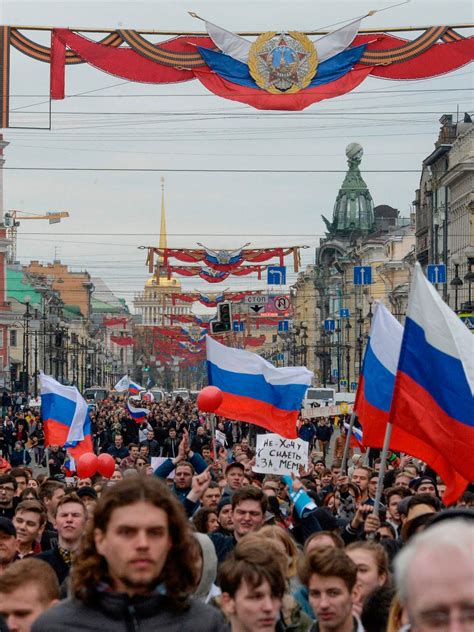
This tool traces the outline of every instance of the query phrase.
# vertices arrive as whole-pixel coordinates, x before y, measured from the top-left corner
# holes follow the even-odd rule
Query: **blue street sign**
[[[356,391],[357,389],[357,382],[351,382],[351,383],[350,387],[351,391]]]
[[[245,323],[243,322],[237,321],[233,321],[233,331],[236,332],[240,332],[244,331],[244,327]]]
[[[341,379],[340,382],[340,386],[343,387],[347,387],[347,380],[345,379]]]
[[[334,331],[335,329],[335,320],[333,319],[326,319],[324,322],[324,327],[326,331]]]
[[[277,360],[282,361],[284,360],[284,355],[283,353],[279,353],[277,356]]]
[[[446,266],[443,264],[431,264],[427,266],[427,277],[430,282],[434,284],[446,284]]]
[[[267,285],[282,285],[286,284],[286,266],[270,266],[267,270]]]
[[[370,285],[372,282],[372,270],[371,266],[354,266],[353,271],[353,281],[354,285]]]
[[[336,378],[338,377],[338,370],[337,368],[332,370],[332,376]]]
[[[342,308],[339,310],[339,314],[340,318],[349,318],[350,316],[350,310],[347,308]]]
[[[278,331],[281,332],[288,332],[289,330],[289,322],[288,320],[278,321]]]

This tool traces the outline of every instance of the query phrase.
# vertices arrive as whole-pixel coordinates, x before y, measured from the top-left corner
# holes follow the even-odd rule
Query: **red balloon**
[[[76,465],[76,472],[77,476],[81,479],[90,477],[96,474],[98,466],[98,460],[97,456],[93,453],[85,453],[78,458]]]
[[[218,388],[214,386],[207,386],[201,390],[197,398],[197,405],[199,409],[204,412],[213,412],[217,410],[221,404],[223,400],[223,395],[222,391]]]
[[[100,474],[106,478],[111,478],[115,470],[116,463],[114,459],[111,455],[106,453],[103,453],[98,456],[97,461],[97,469]]]

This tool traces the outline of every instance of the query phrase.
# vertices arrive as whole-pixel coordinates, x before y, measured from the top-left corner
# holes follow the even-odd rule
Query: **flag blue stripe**
[[[43,420],[51,419],[68,426],[72,425],[73,420],[76,409],[76,403],[73,401],[58,394],[52,393],[46,393],[41,395],[41,410]]]
[[[363,372],[364,386],[364,397],[369,404],[387,413],[390,411],[395,381],[395,376],[382,364],[373,351],[369,339],[364,360]]]
[[[406,374],[426,390],[447,415],[460,422],[474,428],[474,401],[461,360],[445,353],[434,347],[427,342],[423,328],[407,316],[398,370]]]
[[[238,396],[246,397],[267,403],[281,410],[290,411],[300,411],[301,404],[308,386],[303,384],[274,385],[268,383],[262,375],[254,374],[246,374],[229,371],[223,369],[211,362],[207,361],[209,384],[220,388],[223,392]]]

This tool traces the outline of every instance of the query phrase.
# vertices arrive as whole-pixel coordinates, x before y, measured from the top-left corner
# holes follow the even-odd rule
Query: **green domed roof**
[[[346,235],[353,233],[368,233],[373,231],[375,227],[374,206],[372,197],[358,167],[362,161],[363,149],[358,143],[352,143],[345,149],[349,167],[335,202],[332,223],[323,217],[328,230],[329,236]]]

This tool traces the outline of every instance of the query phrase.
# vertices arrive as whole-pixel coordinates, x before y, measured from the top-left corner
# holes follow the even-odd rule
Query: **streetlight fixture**
[[[459,267],[461,263],[459,257],[453,256],[452,259],[455,269],[455,274],[453,278],[450,283],[450,286],[454,287],[455,301],[455,313],[458,313],[458,296],[459,288],[463,285],[463,281],[459,276]]]
[[[471,269],[474,264],[474,257],[468,256],[468,272],[464,275],[464,280],[468,285],[468,302],[462,305],[461,308],[471,312],[473,310],[472,295],[472,284],[474,281],[474,271]]]
[[[32,316],[30,310],[31,296],[27,294],[24,296],[25,310],[23,317],[24,322],[23,341],[23,360],[22,389],[28,397],[29,391],[29,358],[30,354],[29,347],[29,322]]]

